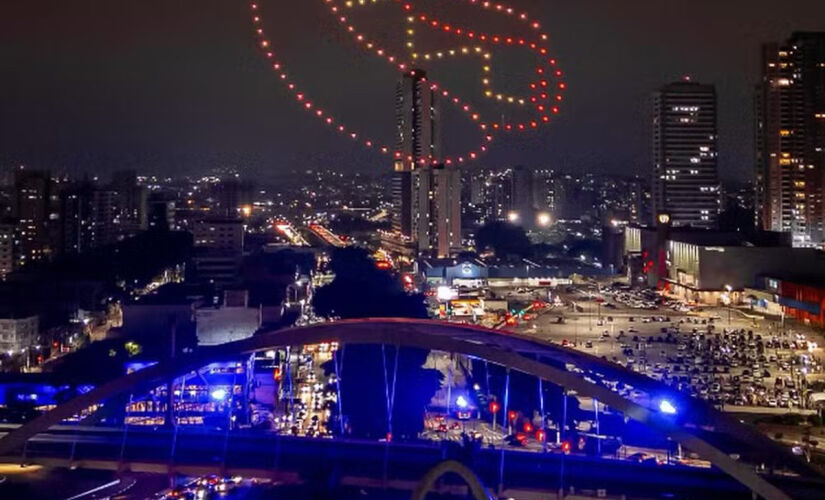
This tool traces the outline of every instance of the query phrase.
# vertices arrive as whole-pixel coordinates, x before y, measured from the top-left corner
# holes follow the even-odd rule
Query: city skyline
[[[825,236],[825,0],[690,1],[436,0],[43,0],[15,4],[0,24],[0,246],[0,457],[0,498],[157,500],[258,499],[389,500],[439,498],[624,498],[821,499],[825,477]]]
[[[247,175],[265,178],[294,169],[331,167],[375,173],[387,170],[387,159],[359,149],[316,126],[292,103],[285,101],[273,78],[255,58],[242,3],[189,4],[96,7],[93,1],[70,9],[47,0],[36,5],[12,6],[13,23],[3,28],[4,36],[16,50],[8,54],[15,72],[2,79],[0,162],[77,173],[87,171],[104,174],[122,168],[161,171],[172,168],[181,173],[222,166],[237,166]],[[720,103],[720,178],[749,180],[753,171],[753,85],[758,81],[760,43],[784,39],[795,30],[824,30],[821,2],[801,1],[776,6],[766,3],[749,3],[747,12],[730,5],[693,4],[690,11],[671,3],[657,9],[647,2],[618,6],[586,4],[577,7],[551,1],[543,12],[538,2],[514,2],[533,10],[545,25],[571,86],[559,121],[539,133],[499,140],[474,167],[513,164],[573,171],[628,172],[645,175],[649,170],[649,96],[654,89],[685,74],[718,87]],[[372,64],[359,57],[355,47],[336,33],[330,35],[316,4],[289,7],[295,22],[283,33],[290,41],[286,56],[300,52],[331,71],[353,68],[364,73],[360,86],[347,77],[322,99],[345,91],[362,100],[371,95],[389,106],[371,106],[362,114],[370,132],[390,139],[392,133],[393,72],[371,72]],[[700,31],[689,29],[705,14],[715,19]],[[342,104],[341,114],[351,113],[356,102]],[[462,93],[480,92],[480,87],[466,85]],[[322,22],[320,28],[308,29],[311,20]],[[607,83],[612,92],[596,91]],[[653,26],[640,31],[632,27],[641,25]],[[660,41],[650,45],[644,35]]]

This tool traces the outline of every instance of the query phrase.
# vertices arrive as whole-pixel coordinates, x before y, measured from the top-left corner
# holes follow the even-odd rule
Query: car
[[[636,463],[641,464],[655,465],[659,465],[658,459],[654,456],[644,453],[639,452],[628,456],[626,460]]]
[[[527,437],[525,433],[519,433],[510,435],[505,438],[505,442],[511,446],[518,447],[525,447],[527,443]]]

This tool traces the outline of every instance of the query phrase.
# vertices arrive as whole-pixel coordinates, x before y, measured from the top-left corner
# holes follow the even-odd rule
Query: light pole
[[[731,285],[725,285],[726,295],[727,298],[726,303],[728,311],[728,322],[729,326],[730,326],[732,322],[731,315],[731,311],[732,297],[731,295],[733,288]]]

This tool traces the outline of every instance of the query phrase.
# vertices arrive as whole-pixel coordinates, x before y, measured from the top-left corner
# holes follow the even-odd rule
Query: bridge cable
[[[169,421],[167,424],[172,426],[172,433],[171,437],[169,461],[170,463],[170,477],[172,474],[172,468],[171,466],[174,462],[177,444],[179,427],[174,395],[174,378],[172,378],[170,383],[167,385],[169,393],[167,396]],[[186,385],[187,375],[189,373],[184,373],[181,378],[181,401],[183,401],[183,397]],[[195,370],[196,377],[199,376],[199,371]]]
[[[488,362],[485,358],[484,362],[486,383],[487,403],[489,404],[491,400],[490,381],[490,374],[489,369]],[[493,419],[494,421],[495,419],[495,415]]]
[[[446,408],[447,412],[446,418],[449,418],[451,411],[451,405],[452,399],[451,395],[453,382],[453,371],[454,357],[454,353],[450,353],[448,372],[447,395],[447,404]]]
[[[504,410],[502,414],[502,430],[506,429],[505,434],[505,438],[501,445],[500,453],[499,478],[498,493],[501,494],[504,486],[504,462],[505,460],[504,455],[507,435],[510,434],[509,421],[509,400],[510,378],[510,368],[506,368],[506,372],[504,401]]]
[[[539,402],[541,418],[541,427],[540,425],[542,440],[542,452],[545,453],[547,452],[547,438],[545,429],[546,425],[546,421],[545,406],[543,388],[543,379],[540,377],[538,377],[538,382]]]
[[[398,363],[399,353],[400,349],[396,346],[395,351],[393,372],[391,385],[393,386],[390,391],[390,384],[386,360],[386,345],[381,343],[381,354],[383,369],[387,416],[387,432],[383,468],[383,477],[385,484],[388,476],[388,471],[389,449],[393,434],[392,419],[395,395]]]
[[[69,459],[69,464],[71,468],[71,466],[75,456],[77,442],[79,435],[78,429],[82,415],[83,410],[79,410],[76,415],[75,428],[73,432],[73,437],[71,449]]]
[[[128,433],[128,423],[127,421],[128,417],[129,409],[131,409],[134,402],[134,392],[130,392],[128,405],[127,406],[127,410],[124,415],[123,428],[123,438],[121,443],[121,447],[119,457],[119,468],[123,466],[124,459]]]
[[[562,387],[563,409],[563,414],[559,432],[563,440],[567,437],[565,432],[567,424],[568,393],[566,388]],[[563,451],[561,455],[559,478],[559,498],[563,497],[564,485],[564,475],[565,459],[567,454],[562,447]]]
[[[286,360],[285,364],[286,368],[286,374],[287,396],[288,396],[286,410],[290,417],[290,422],[294,418],[293,405],[292,383],[291,366],[291,346],[286,346]]]
[[[229,409],[227,413],[227,424],[224,438],[223,453],[223,460],[221,469],[223,474],[225,472],[226,464],[226,458],[228,450],[230,428],[232,424],[232,419],[234,411],[235,393],[235,388],[237,376],[237,366],[233,371],[231,391],[229,402]]]
[[[342,407],[341,373],[343,372],[344,354],[345,344],[340,344],[340,348],[333,351],[333,361],[335,370],[338,414],[339,426],[341,436],[345,434],[344,417]],[[340,358],[340,362],[338,352],[339,350],[341,351]]]

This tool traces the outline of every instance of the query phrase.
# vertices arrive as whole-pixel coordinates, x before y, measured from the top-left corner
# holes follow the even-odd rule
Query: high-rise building
[[[825,128],[825,32],[815,33],[795,33],[785,42],[764,44],[762,52],[762,80],[757,87],[756,106],[756,217],[759,226],[765,230],[791,232],[794,246],[822,245],[825,240]]]
[[[176,229],[175,218],[175,212],[176,208],[175,203],[171,198],[164,193],[153,193],[149,196],[147,201],[148,223],[148,229],[154,231],[167,231]]]
[[[669,214],[672,225],[712,228],[717,225],[720,208],[720,186],[717,167],[717,100],[714,86],[701,84],[685,80],[666,85],[653,95],[653,166],[652,185],[654,206],[653,223],[659,214]]]
[[[18,221],[18,230],[17,267],[22,267],[30,263],[48,258],[52,251],[50,239],[49,228],[51,222],[53,184],[49,172],[23,169],[15,170],[14,188],[13,215]]]
[[[17,226],[13,221],[6,221],[0,220],[0,281],[4,280],[8,274],[14,270],[14,251]]]
[[[459,251],[462,247],[461,202],[462,195],[461,174],[460,170],[454,167],[440,165],[427,169],[431,172],[433,183],[433,201],[430,211],[432,215],[431,219],[434,223],[429,232],[430,241],[427,249],[439,257],[447,257]]]
[[[517,166],[513,169],[512,192],[512,201],[513,211],[519,223],[524,226],[529,228],[534,227],[535,216],[536,212],[536,198],[534,178],[534,174],[532,170],[523,166]]]
[[[63,254],[76,254],[85,252],[98,247],[117,242],[118,232],[116,223],[117,192],[106,189],[101,189],[89,183],[84,184],[64,190],[60,196],[60,249]]]
[[[417,246],[422,234],[428,234],[431,220],[429,191],[432,183],[430,168],[439,156],[436,104],[434,94],[426,78],[426,74],[423,70],[413,69],[403,75],[397,86],[396,93],[396,156],[393,166],[394,170],[392,185],[393,207],[393,230]],[[424,238],[423,248],[429,248],[429,238]]]
[[[193,231],[195,254],[194,260],[196,271],[199,277],[218,286],[225,286],[238,281],[243,256],[244,234],[243,220],[235,218],[210,218],[198,221],[194,224]]]
[[[115,223],[117,227],[118,238],[130,237],[148,228],[148,190],[144,187],[137,184],[137,173],[133,170],[117,171],[113,174],[110,188],[115,194]]]
[[[534,180],[535,184],[536,207],[541,211],[551,214],[555,214],[556,206],[554,183],[554,172],[550,169],[543,169],[535,172]]]

